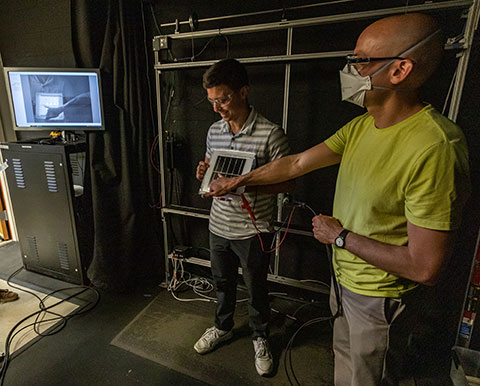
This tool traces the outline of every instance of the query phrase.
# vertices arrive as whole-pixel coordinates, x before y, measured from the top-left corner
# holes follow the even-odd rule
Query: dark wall
[[[198,183],[194,177],[196,165],[204,157],[206,133],[211,123],[219,118],[205,99],[205,93],[201,86],[201,76],[205,68],[163,72],[162,76],[163,94],[163,117],[168,103],[167,94],[174,90],[164,128],[178,140],[181,150],[173,180],[177,181],[170,194],[172,203],[208,209],[210,202],[202,199],[197,195]],[[291,67],[291,82],[287,132],[293,152],[299,152],[321,142],[363,110],[350,104],[341,102],[338,72],[345,64],[342,59],[328,59],[293,63]],[[286,31],[276,31],[258,34],[245,34],[229,36],[228,41],[221,37],[194,40],[194,51],[197,60],[219,59],[224,57],[261,56],[281,54],[285,52]],[[294,53],[343,50],[352,50],[359,32],[375,19],[294,29]],[[247,67],[251,79],[250,100],[257,110],[274,122],[282,124],[284,64],[252,64]],[[261,1],[254,4],[235,2],[223,2],[211,7],[200,1],[191,1],[187,4],[166,0],[155,4],[154,9],[158,24],[187,20],[194,11],[200,19],[257,11],[281,7],[281,2]],[[301,279],[328,276],[324,249],[319,243],[306,241],[304,237],[291,235],[281,252],[282,275]],[[337,167],[333,167],[311,173],[299,179],[295,191],[295,198],[308,204],[318,213],[331,214]],[[457,62],[456,52],[447,50],[442,64],[425,87],[424,98],[441,112]],[[403,6],[403,1],[382,2],[352,2],[333,7],[320,7],[286,12],[287,16],[298,18],[369,9]],[[456,261],[463,268],[455,273],[458,285],[465,285],[465,266],[472,257],[478,225],[470,211],[466,214],[467,238],[458,249]],[[476,153],[478,124],[478,102],[465,95],[459,120],[468,138],[472,153]],[[212,21],[199,24],[202,30],[281,20],[282,13]],[[462,30],[461,11],[435,12],[448,36],[456,36]],[[170,56],[162,53],[164,59],[188,60],[192,55],[192,40],[174,41]],[[204,230],[199,225],[194,233],[177,232],[178,242],[189,244],[201,243],[207,248]],[[472,57],[468,79],[468,94],[477,93],[475,73],[479,57]],[[311,212],[296,210],[293,222],[296,227],[310,227]],[[472,156],[472,171],[474,176],[478,175],[478,156]],[[313,2],[285,1],[286,6],[304,5]],[[173,27],[163,26],[158,34],[173,33]],[[189,31],[189,25],[180,25],[180,31]]]
[[[0,50],[3,60],[3,66],[8,67],[63,67],[69,68],[76,67],[71,44],[70,0],[58,0],[44,1],[28,0],[16,1],[0,0]],[[9,114],[7,105],[2,103],[0,112],[2,117],[2,122],[6,130],[13,130],[10,117],[5,117]],[[17,137],[22,138],[48,136],[49,131],[32,134],[17,132]],[[7,97],[4,85],[0,89],[0,97],[4,102]]]
[[[31,0],[14,1],[2,0],[0,4],[0,48],[3,56],[4,66],[15,66],[36,67],[40,66],[51,67],[74,67],[75,63],[71,46],[70,19],[70,0],[52,0],[47,2]]]
[[[12,1],[0,0],[0,51],[5,66],[20,66],[73,67],[75,63],[71,46],[70,25],[70,2],[66,0],[37,1],[33,0]],[[342,60],[333,59],[292,64],[288,133],[293,152],[299,152],[323,140],[363,110],[340,101],[338,71],[344,64]],[[197,196],[198,183],[194,178],[196,163],[204,157],[205,138],[209,125],[217,119],[205,97],[201,84],[202,69],[195,70],[168,72],[162,77],[163,109],[167,104],[166,91],[174,87],[175,92],[166,122],[166,128],[178,138],[180,144],[176,158],[177,169],[170,183],[174,202],[206,209],[210,203]],[[193,11],[201,18],[221,16],[281,7],[282,2],[290,6],[312,3],[317,1],[294,1],[216,2],[214,7],[202,0],[193,0],[186,2],[165,0],[151,2],[158,23],[172,22],[177,18],[185,21]],[[467,136],[471,155],[473,186],[473,197],[478,197],[479,157],[479,69],[480,59],[478,49],[473,52],[458,121]],[[250,65],[251,89],[250,101],[263,114],[274,122],[282,123],[283,66],[276,64],[263,65]],[[303,28],[294,33],[294,47],[305,52],[353,49],[356,36],[372,19],[326,26]],[[313,240],[291,235],[282,251],[284,275],[301,278],[328,277],[324,249]],[[317,212],[331,213],[336,173],[336,167],[309,174],[298,181],[295,195],[298,200],[305,201]],[[259,56],[284,52],[285,31],[277,31],[260,36],[235,36],[228,39],[229,56]],[[454,261],[457,267],[452,280],[461,287],[465,281],[465,274],[475,246],[479,214],[478,204],[473,198],[469,204]],[[445,60],[426,88],[425,98],[441,110],[453,72],[456,59],[454,52],[447,52]],[[180,220],[176,225],[178,241],[206,247],[206,224],[201,221],[195,224],[193,233]],[[341,11],[353,11],[365,6],[366,2],[352,2],[333,7],[324,7],[287,12],[287,17],[309,17]],[[281,12],[262,16],[213,22],[200,25],[202,29],[276,21],[282,16]],[[460,12],[437,13],[449,37],[460,33]],[[212,41],[199,59],[219,58],[227,55],[227,41],[223,38],[217,38]],[[293,222],[298,226],[309,226],[311,214],[297,209]],[[191,41],[171,50],[177,58],[188,58],[191,54]],[[404,1],[371,2],[368,7],[404,6]],[[155,31],[150,11],[150,4],[145,2],[145,17]],[[199,53],[209,39],[195,40],[195,53]],[[0,87],[0,98],[5,101],[4,87]],[[162,28],[161,33],[171,33],[173,28]],[[188,26],[181,26],[183,31],[188,30]]]

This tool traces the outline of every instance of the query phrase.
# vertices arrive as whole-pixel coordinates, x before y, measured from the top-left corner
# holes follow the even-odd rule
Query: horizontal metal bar
[[[238,61],[245,64],[264,63],[287,62],[316,59],[337,58],[344,57],[353,52],[350,50],[348,51],[337,51],[313,53],[297,54],[287,55],[267,56],[261,57],[237,58]],[[218,61],[219,60],[207,60],[209,61],[189,62],[180,62],[157,64],[153,67],[158,70],[168,70],[184,68],[207,67]]]
[[[191,217],[201,218],[205,219],[209,219],[209,215],[201,213],[184,210],[168,208],[162,208],[162,214],[167,213],[172,214],[176,214]]]
[[[372,18],[409,12],[417,12],[435,10],[469,7],[473,2],[472,0],[453,0],[436,3],[429,3],[374,10],[324,16],[297,20],[275,22],[252,25],[191,32],[175,33],[167,35],[172,39],[184,39],[212,37],[218,35],[232,35],[244,33],[251,33],[284,29],[291,27],[303,27],[341,22],[346,22],[354,20],[368,19]]]
[[[325,286],[321,286],[311,285],[315,283],[312,280],[312,284],[308,285],[308,281],[301,281],[281,276],[268,274],[268,279],[269,281],[298,288],[307,290],[318,293],[329,294],[329,290]]]
[[[313,232],[311,231],[307,231],[295,229],[290,227],[288,230],[288,233],[292,233],[293,234],[306,236],[313,237]],[[286,228],[282,227],[281,230],[283,232],[285,232]]]
[[[213,17],[201,19],[198,20],[199,23],[230,19],[244,17],[261,15],[293,10],[309,8],[320,6],[322,6],[355,1],[353,0],[335,0],[319,3],[311,4],[299,6],[288,7],[279,9],[274,9],[247,13],[224,16]],[[172,22],[168,23],[160,24],[160,27],[165,27],[176,26],[177,22]],[[181,25],[189,25],[190,21],[188,20],[178,22]]]
[[[188,207],[185,207],[185,209],[163,208],[161,213],[171,214],[175,214],[190,217],[200,218],[205,219],[209,219],[209,214],[198,213],[198,212],[188,210]],[[288,229],[288,233],[306,236],[313,236],[313,232],[296,229],[291,227]],[[285,232],[286,228],[281,226],[280,231]]]
[[[267,278],[269,281],[291,286],[298,288],[307,290],[319,293],[328,294],[330,290],[323,286],[318,286],[314,285],[313,286],[314,282],[303,281],[298,280],[277,275],[268,274]],[[191,257],[187,259],[183,259],[183,263],[189,263],[197,265],[206,267],[210,267],[210,262],[211,261],[194,257]],[[174,259],[170,253],[167,258]],[[242,270],[240,267],[238,271],[242,275]]]

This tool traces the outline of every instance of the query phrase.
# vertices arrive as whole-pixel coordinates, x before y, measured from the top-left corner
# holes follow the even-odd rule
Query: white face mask
[[[362,77],[354,66],[346,64],[344,68],[340,72],[341,93],[342,97],[342,101],[347,101],[364,108],[364,102],[366,91],[372,89],[371,81],[371,77],[369,76]]]
[[[391,89],[384,87],[372,85],[371,78],[385,69],[394,62],[394,60],[390,60],[383,66],[370,76],[361,76],[358,72],[354,65],[347,64],[340,72],[340,77],[342,101],[347,101],[364,108],[364,102],[366,91],[373,89]],[[439,29],[433,33],[403,52],[398,55],[400,57],[409,53],[432,38],[435,35],[441,31]]]

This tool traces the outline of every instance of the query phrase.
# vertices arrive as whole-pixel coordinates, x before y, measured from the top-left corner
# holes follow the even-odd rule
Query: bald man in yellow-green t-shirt
[[[459,127],[420,99],[419,90],[441,60],[444,42],[437,23],[431,16],[413,13],[381,19],[367,27],[359,37],[353,54],[347,57],[347,65],[340,73],[342,99],[367,108],[367,113],[351,121],[324,142],[301,153],[285,157],[265,165],[243,176],[232,178],[220,178],[211,183],[209,195],[220,196],[240,186],[274,184],[293,179],[314,170],[340,163],[334,202],[333,216],[319,215],[311,219],[316,240],[333,246],[333,264],[335,276],[339,285],[338,299],[331,290],[331,309],[337,316],[334,325],[335,385],[414,384],[416,378],[426,375],[419,373],[424,356],[419,356],[415,349],[422,345],[421,335],[428,333],[419,327],[428,303],[422,290],[437,283],[451,255],[455,230],[459,227],[462,208],[469,194],[468,154],[465,139]],[[429,344],[423,344],[422,351],[428,353]],[[435,358],[435,352],[429,352],[429,359]]]

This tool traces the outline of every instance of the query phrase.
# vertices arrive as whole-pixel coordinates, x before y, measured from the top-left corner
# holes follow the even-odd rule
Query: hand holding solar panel
[[[205,176],[200,187],[199,193],[208,195],[216,185],[218,185],[222,180],[224,184],[226,178],[230,178],[245,174],[251,171],[254,165],[255,153],[230,150],[214,150],[210,162],[210,166],[206,171]],[[245,187],[240,187],[231,193],[239,194],[243,193]]]
[[[91,102],[90,99],[90,93],[86,92],[78,95],[74,97],[68,101],[64,104],[59,106],[51,106],[43,105],[47,110],[45,118],[47,120],[55,119],[62,113],[63,113],[68,106],[78,106],[82,105],[89,106]]]

